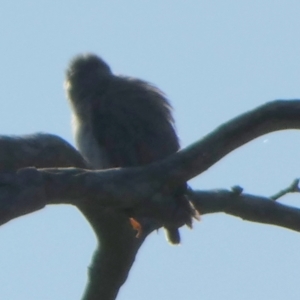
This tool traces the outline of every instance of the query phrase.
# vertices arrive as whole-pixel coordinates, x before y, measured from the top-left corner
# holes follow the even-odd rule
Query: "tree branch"
[[[280,191],[274,195],[270,197],[270,199],[275,201],[287,194],[290,193],[298,193],[300,192],[299,183],[299,179],[295,179],[290,186]]]
[[[226,190],[214,190],[212,191],[195,191],[190,193],[191,199],[196,208],[200,211],[202,215],[205,214],[221,212],[241,218],[248,221],[278,226],[300,232],[300,209],[281,204],[281,203],[273,201],[269,198],[254,195],[244,194],[236,194],[235,192]]]
[[[95,205],[86,200],[94,197],[87,197],[88,193],[83,189],[80,197],[82,201],[79,206],[77,193],[80,186],[80,181],[85,182],[87,177],[90,183],[94,181],[87,171],[71,169],[67,170],[52,169],[37,171],[33,168],[16,171],[20,168],[31,167],[47,168],[52,167],[68,167],[89,168],[80,154],[70,145],[62,139],[56,136],[48,134],[37,134],[18,137],[0,136],[0,186],[0,225],[20,216],[39,210],[48,204],[56,204],[63,203],[77,205],[93,227],[100,244],[95,252],[89,275],[90,279],[87,286],[84,299],[115,299],[119,289],[126,280],[138,250],[149,233],[160,225],[144,218],[139,220],[143,227],[143,231],[139,239],[135,238],[136,234],[128,222],[128,217],[124,212],[99,206],[97,200]],[[111,188],[110,175],[105,183]],[[121,202],[127,202],[123,194]],[[66,191],[74,193],[66,195]],[[85,179],[81,174],[86,174]],[[113,189],[118,192],[118,187]],[[92,178],[96,175],[92,172]],[[89,189],[89,185],[85,188]]]
[[[78,151],[63,139],[53,134],[49,134],[37,133],[37,134],[18,136],[0,136],[0,170],[15,170],[26,167],[47,168],[59,168],[68,167],[87,168],[88,166]]]
[[[154,166],[157,172],[163,172],[165,176],[165,182],[172,186],[176,186],[180,183],[185,182],[204,172],[226,155],[239,147],[256,138],[268,133],[281,130],[294,129],[300,129],[300,100],[276,100],[265,104],[255,109],[245,113],[223,124],[199,141],[171,156],[163,162],[159,162]]]
[[[90,270],[90,280],[84,298],[86,300],[107,299],[115,299],[120,287],[125,281],[136,254],[147,235],[153,230],[167,224],[182,225],[180,218],[174,212],[174,201],[168,196],[171,189],[203,172],[233,150],[250,141],[264,134],[278,130],[293,129],[300,129],[300,100],[285,101],[280,100],[268,103],[254,110],[244,114],[224,124],[198,142],[166,159],[144,167],[128,169],[118,169],[102,171],[92,171],[74,168],[64,169],[52,169],[56,167],[68,167],[89,168],[78,152],[63,140],[52,135],[44,135],[10,138],[4,137],[0,138],[0,169],[5,171],[0,176],[0,224],[24,214],[32,212],[49,204],[67,203],[75,205],[81,210],[93,227],[100,242],[100,249],[95,254],[93,264]],[[224,212],[252,221],[276,225],[299,231],[300,210],[277,203],[266,198],[242,194],[242,189],[236,188],[231,191],[190,192],[192,200],[201,213]],[[136,239],[128,221],[128,214],[140,219],[144,229],[142,238]],[[13,171],[28,166],[34,166],[40,168],[52,168],[37,170],[33,168]]]
[[[80,168],[86,168],[87,164],[79,153],[73,147],[60,137],[50,134],[45,134],[39,133],[39,134],[20,136],[0,136],[0,171],[4,172],[0,174],[0,225],[18,217],[33,212],[42,208],[47,204],[45,192],[41,175],[33,169],[25,171],[14,172],[20,168],[33,166],[38,168],[61,167],[69,167],[74,166]]]

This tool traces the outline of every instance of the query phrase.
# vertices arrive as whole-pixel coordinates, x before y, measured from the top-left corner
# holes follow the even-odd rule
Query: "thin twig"
[[[269,198],[274,201],[275,201],[282,197],[283,196],[289,193],[291,193],[300,192],[299,183],[299,179],[295,179],[290,186],[280,191],[274,195]]]

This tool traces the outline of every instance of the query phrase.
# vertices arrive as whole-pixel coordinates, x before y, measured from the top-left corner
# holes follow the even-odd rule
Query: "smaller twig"
[[[270,199],[275,201],[282,197],[283,196],[289,193],[300,192],[299,183],[299,179],[295,179],[290,186],[285,189],[284,189],[280,191],[274,195],[270,197]]]

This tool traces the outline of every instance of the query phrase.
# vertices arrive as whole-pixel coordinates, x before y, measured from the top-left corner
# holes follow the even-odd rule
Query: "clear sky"
[[[115,72],[138,77],[154,83],[166,93],[174,106],[176,122],[182,145],[186,146],[199,139],[222,123],[248,110],[274,99],[300,98],[300,2],[295,0],[211,1],[192,0],[184,1],[165,0],[143,1],[70,1],[16,1],[0,0],[0,88],[1,92],[0,121],[0,134],[13,135],[41,132],[55,133],[73,143],[70,125],[70,110],[65,99],[63,88],[64,71],[70,59],[80,52],[94,52],[105,58]],[[251,223],[223,214],[205,215],[192,231],[182,229],[182,246],[176,247],[167,244],[162,231],[151,235],[141,249],[126,285],[121,290],[118,299],[168,300],[197,299],[213,300],[217,299],[244,300],[280,299],[299,300],[300,256],[300,237],[298,233],[275,227]],[[54,300],[69,300],[80,299],[87,279],[87,268],[96,245],[94,234],[85,220],[75,208],[66,206],[51,206],[41,211],[15,220],[0,228],[0,298],[7,300],[31,299]],[[268,196],[287,186],[295,178],[300,176],[299,160],[300,132],[288,131],[264,136],[233,152],[206,172],[191,182],[192,187],[199,189],[228,188],[237,184],[245,188],[245,192]],[[300,205],[300,195],[284,197],[283,202]]]

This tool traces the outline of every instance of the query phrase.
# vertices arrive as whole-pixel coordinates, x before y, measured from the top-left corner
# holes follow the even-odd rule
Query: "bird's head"
[[[66,72],[65,87],[68,97],[71,102],[79,102],[83,100],[86,101],[85,99],[94,93],[98,93],[105,90],[106,85],[112,74],[111,70],[107,63],[101,58],[96,55],[92,54],[83,54],[77,56],[73,59],[72,59]]]

